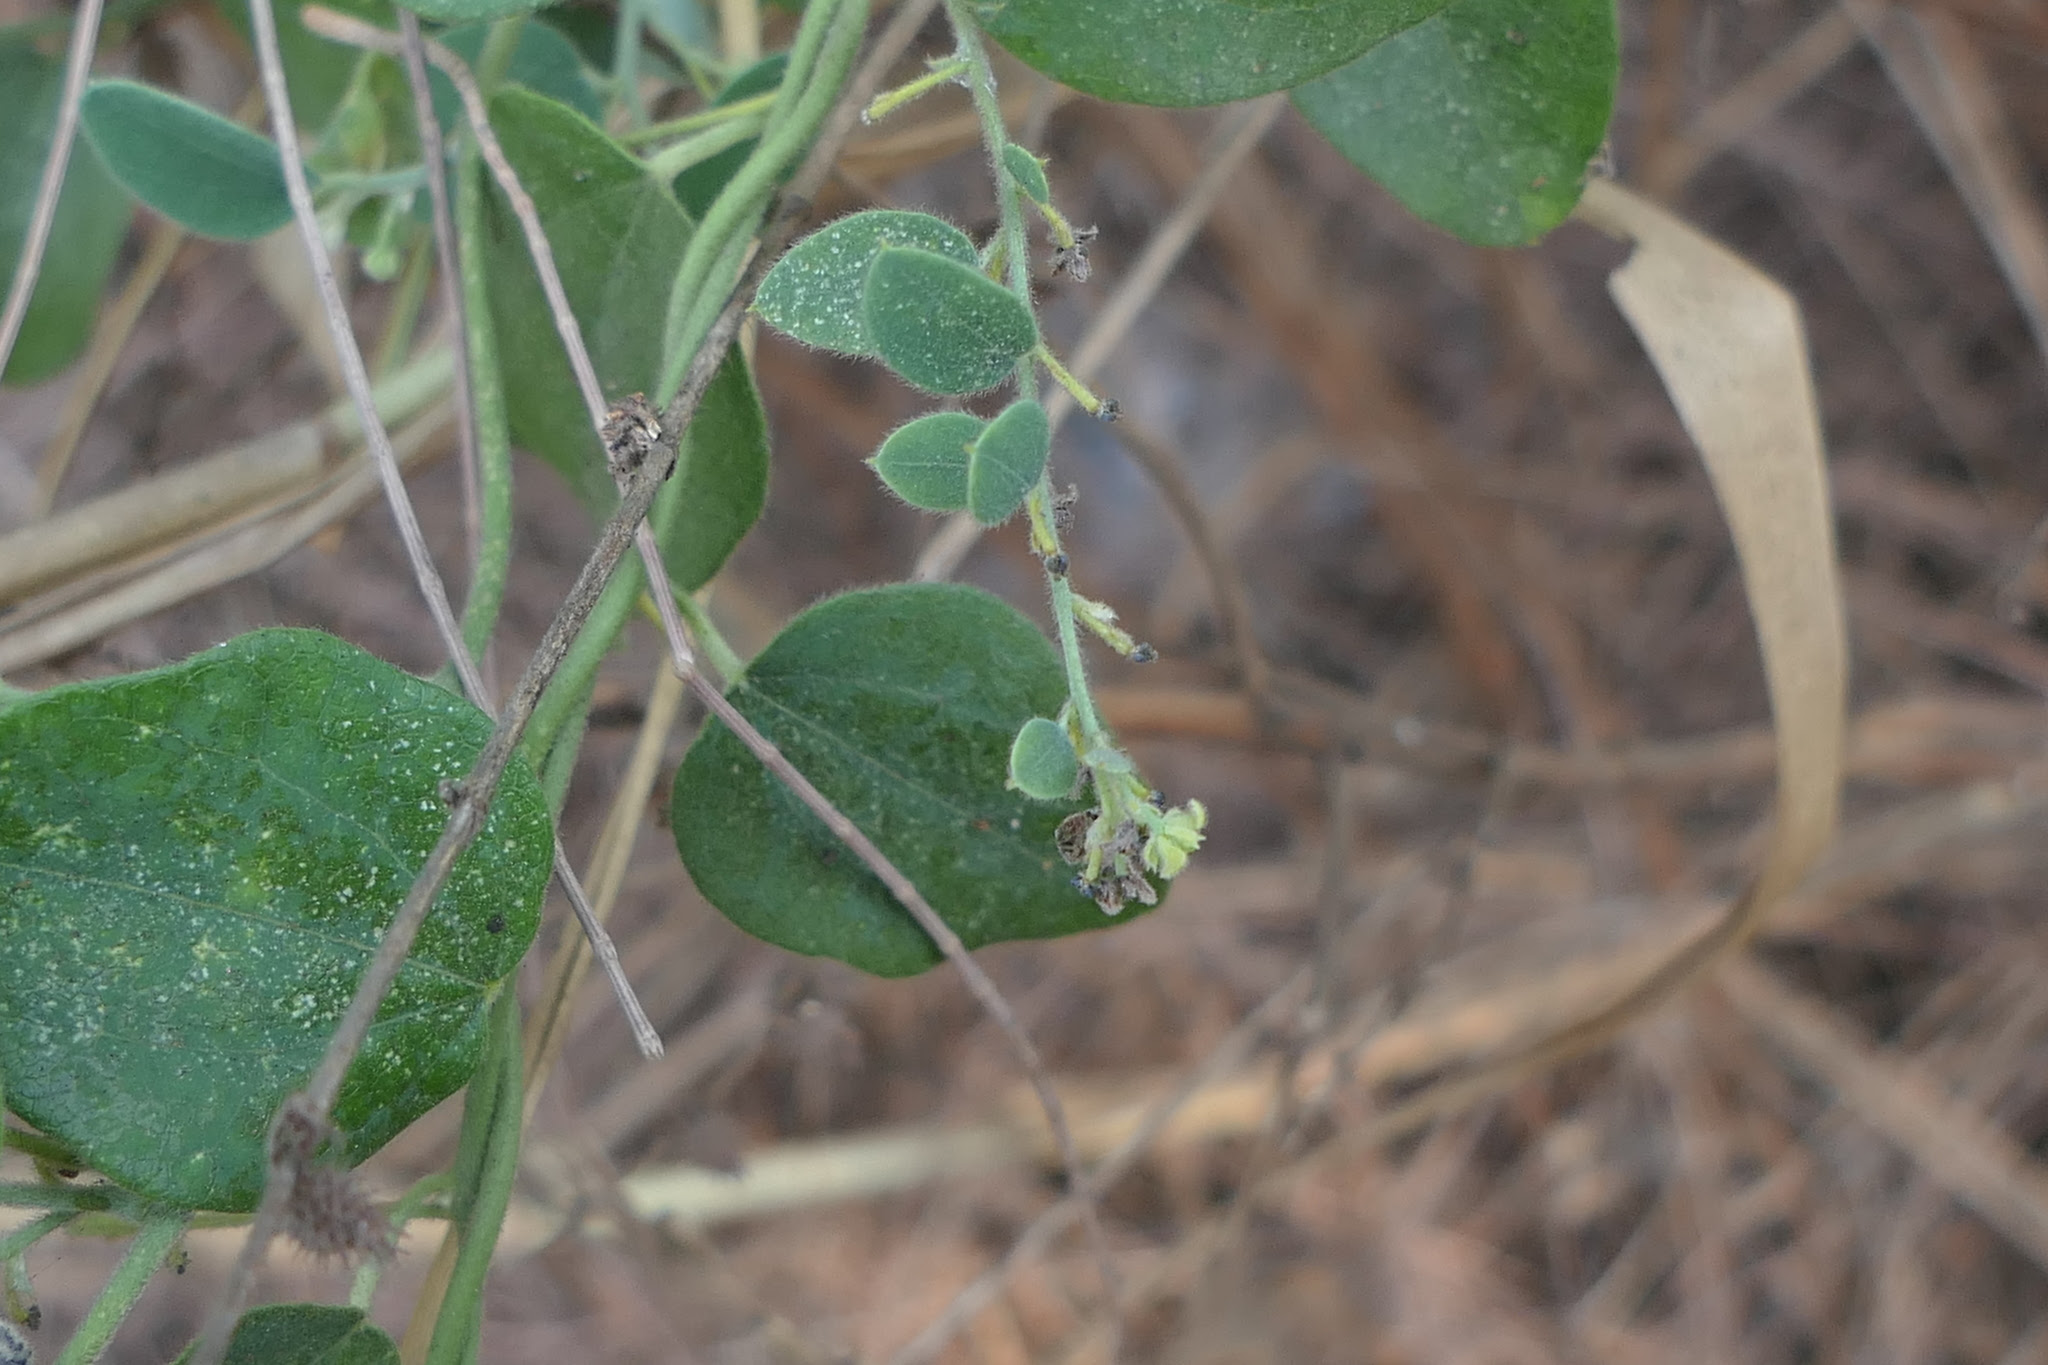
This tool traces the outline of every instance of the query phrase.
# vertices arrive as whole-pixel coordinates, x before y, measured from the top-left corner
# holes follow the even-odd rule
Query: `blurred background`
[[[1006,88],[1072,221],[1099,226],[1090,281],[1046,284],[1046,330],[1072,349],[1165,223],[1200,230],[1097,374],[1128,420],[1067,423],[1054,475],[1079,491],[1072,571],[1163,656],[1143,669],[1095,655],[1106,710],[1159,787],[1210,808],[1210,843],[1157,914],[1060,943],[1003,945],[978,955],[1037,1039],[1092,1157],[1110,1154],[1158,1102],[1183,1102],[1124,1151],[1099,1213],[1120,1284],[1118,1359],[1183,1365],[1377,1361],[2048,1362],[2048,953],[2042,693],[2048,670],[2048,8],[2029,0],[1627,0],[1613,172],[1770,272],[1803,306],[1829,453],[1853,655],[1847,797],[1841,842],[1745,952],[1608,1044],[1397,1135],[1375,1123],[1407,1094],[1599,1008],[1738,893],[1770,829],[1773,757],[1762,677],[1734,552],[1697,457],[1604,285],[1627,249],[1574,222],[1528,252],[1480,251],[1417,222],[1283,108],[1161,112],[1071,98],[1011,66]],[[615,921],[626,963],[670,1050],[643,1065],[602,988],[586,988],[565,1058],[541,1097],[486,1314],[487,1362],[1105,1362],[1117,1337],[1085,1238],[1039,1220],[1062,1190],[1013,1058],[950,969],[889,983],[748,940],[696,896],[666,830],[668,784],[699,717],[666,736]],[[769,508],[717,584],[712,611],[744,652],[824,593],[943,570],[1045,619],[1040,572],[1015,525],[967,544],[892,499],[860,461],[922,402],[882,372],[761,335],[755,360],[775,439]],[[63,509],[314,414],[338,393],[286,234],[252,249],[191,240],[168,250],[54,493]],[[22,605],[0,615],[8,680],[26,688],[150,667],[263,624],[319,625],[420,673],[442,662],[382,504],[370,497],[40,654]],[[922,207],[984,232],[994,212],[965,96],[947,90],[856,136],[821,208]],[[525,459],[500,669],[515,670],[581,564],[593,527],[548,467]],[[209,4],[154,8],[103,61],[231,109],[253,84],[247,48]],[[658,653],[639,625],[602,683],[562,832],[579,863],[596,841],[642,729]],[[0,531],[41,515],[38,469],[81,380],[0,392]],[[190,1269],[153,1287],[109,1359],[160,1362],[183,1348],[234,1250],[235,1233],[195,1234]],[[119,1249],[58,1237],[30,1256],[47,1351],[66,1338]],[[415,468],[412,489],[444,566],[460,565],[460,484],[441,438]],[[389,1193],[448,1161],[459,1111],[444,1105],[366,1168]],[[259,1292],[340,1300],[348,1272],[280,1249]],[[373,1316],[398,1333],[433,1247],[423,1233],[386,1276]],[[88,611],[108,590],[82,569],[46,611]],[[391,288],[356,285],[359,333],[376,337]],[[945,1341],[918,1336],[994,1268]],[[158,247],[146,214],[122,257],[131,277]],[[4,0],[0,20],[52,12]]]

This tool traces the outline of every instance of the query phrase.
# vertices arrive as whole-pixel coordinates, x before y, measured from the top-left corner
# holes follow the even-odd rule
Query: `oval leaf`
[[[369,1321],[362,1310],[350,1307],[307,1303],[263,1305],[245,1312],[235,1325],[222,1365],[398,1365],[398,1351],[389,1336]],[[191,1347],[179,1357],[177,1365],[187,1365],[197,1347]]]
[[[1101,927],[1108,922],[1089,897],[1075,890],[1053,841],[1057,825],[1078,803],[1038,803],[1004,786],[1012,740],[1028,718],[1057,711],[1067,698],[1061,667],[1045,637],[1016,611],[978,588],[933,583],[848,592],[801,613],[756,659],[730,694],[735,705],[895,862],[970,947],[1011,939],[1051,937]],[[913,974],[941,961],[939,952],[876,878],[720,724],[712,723],[693,745],[674,783],[673,828],[683,861],[702,893],[743,930],[797,952],[826,955],[887,977]]]
[[[876,354],[862,309],[867,277],[877,255],[887,247],[919,247],[972,267],[979,260],[973,242],[955,226],[929,214],[890,210],[868,210],[842,218],[798,242],[762,280],[752,308],[772,326],[805,344],[849,355],[867,357]]]
[[[246,241],[269,233],[292,221],[278,148],[267,139],[182,98],[156,88],[124,80],[96,81],[84,96],[81,111],[84,131],[113,175],[142,202],[197,235]]]
[[[545,23],[521,24],[517,45],[505,74],[508,82],[561,102],[592,121],[602,118],[602,104],[585,71],[575,45],[558,30]],[[464,110],[454,85],[437,67],[428,67],[436,117],[445,130],[463,126]],[[475,69],[491,26],[479,22],[442,34],[440,40]]]
[[[913,506],[933,512],[954,512],[968,507],[970,449],[987,424],[969,413],[941,412],[924,415],[899,428],[888,437],[870,462],[887,487]]]
[[[1019,730],[1012,746],[1009,763],[1010,784],[1027,795],[1042,801],[1070,800],[1079,769],[1078,755],[1064,726],[1043,717],[1033,717]]]
[[[1046,206],[1050,200],[1050,189],[1045,175],[1043,162],[1017,143],[1005,143],[1002,152],[1004,163],[1020,190],[1035,203]]]
[[[1443,8],[1445,0],[1121,0],[1107,5],[1090,0],[970,0],[969,7],[991,36],[1026,64],[1077,90],[1117,102],[1178,106],[1217,104],[1289,88],[1330,71]]]
[[[1479,245],[1503,246],[1531,243],[1562,221],[1578,200],[1587,167],[1605,136],[1616,88],[1618,52],[1613,0],[1456,0],[1441,12],[1346,66],[1293,92],[1295,105],[1345,156],[1394,193],[1417,215]]]
[[[692,231],[687,217],[645,167],[580,114],[553,99],[508,87],[491,99],[491,123],[541,219],[603,391],[614,398],[651,389],[656,381],[670,284]],[[513,440],[560,471],[595,515],[606,515],[616,503],[616,489],[582,403],[524,239],[507,203],[493,191],[486,213],[490,300]],[[744,359],[735,347],[709,387],[679,451],[678,472],[664,490],[653,519],[673,576],[688,591],[707,583],[763,510],[769,457],[765,416]]]
[[[0,1035],[8,1106],[122,1185],[175,1208],[250,1211],[262,1193],[267,1128],[279,1102],[308,1079],[397,905],[440,834],[446,815],[438,784],[463,775],[493,728],[476,708],[341,641],[312,631],[267,629],[155,672],[54,689],[0,713]],[[497,794],[485,830],[458,864],[346,1082],[334,1115],[360,1160],[465,1082],[477,1062],[488,1005],[533,938],[553,843],[545,802],[530,771],[515,763]]]
[[[107,173],[88,143],[74,143],[47,248],[21,329],[1,380],[18,385],[36,384],[70,364],[86,344],[98,314],[99,300],[132,216],[127,196]],[[11,289],[53,135],[63,83],[62,66],[24,45],[0,48],[0,166],[0,299]]]
[[[971,451],[968,480],[967,508],[983,526],[997,526],[1014,514],[1044,473],[1050,447],[1051,436],[1047,411],[1033,398],[1015,401],[990,421]]]
[[[862,310],[876,355],[910,384],[933,393],[955,395],[977,392],[999,383],[1037,342],[1036,324],[1026,304],[975,266],[920,248],[887,247],[877,254],[868,275]]]

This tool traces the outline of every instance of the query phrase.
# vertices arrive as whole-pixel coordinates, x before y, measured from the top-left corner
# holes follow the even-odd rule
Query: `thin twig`
[[[491,128],[487,107],[471,70],[459,56],[434,39],[419,39],[419,52],[448,77],[464,106],[473,138],[498,187],[504,193],[523,232],[557,331],[563,340],[573,376],[593,431],[601,429],[606,419],[607,404],[565,290],[535,206]],[[389,55],[402,55],[408,50],[411,39],[335,11],[311,4],[301,12],[304,26],[322,37]]]
[[[481,557],[482,522],[477,429],[472,401],[473,385],[468,320],[463,294],[454,219],[448,195],[444,142],[422,53],[422,38],[417,18],[410,10],[399,8],[401,54],[411,92],[423,163],[426,168],[435,242],[445,310],[452,326],[453,386],[463,501],[465,541],[472,592]],[[473,698],[488,710],[496,705],[487,686]]]
[[[64,81],[48,158],[44,167],[28,229],[0,321],[0,374],[4,374],[25,318],[54,221],[78,125],[83,92],[96,46],[104,0],[80,0],[74,17]]]
[[[1001,1291],[1020,1269],[1044,1253],[1056,1237],[1081,1218],[1136,1162],[1188,1102],[1223,1074],[1235,1070],[1260,1038],[1275,1029],[1308,1002],[1316,988],[1319,972],[1313,963],[1299,968],[1228,1032],[1220,1043],[1147,1112],[1128,1136],[1093,1169],[1083,1186],[1040,1214],[1014,1241],[1002,1260],[958,1292],[942,1313],[889,1359],[888,1365],[928,1365]],[[1389,882],[1367,914],[1353,918],[1328,947],[1336,955],[1359,924],[1384,919],[1390,907],[1422,882],[1419,863]],[[1318,1100],[1318,1108],[1326,1108],[1332,1097],[1326,1094]]]
[[[1006,1037],[1034,1088],[1066,1165],[1071,1188],[1080,1188],[1085,1176],[1064,1110],[1042,1060],[1008,1003],[959,938],[900,870],[750,723],[695,666],[695,652],[673,600],[672,587],[650,529],[642,523],[634,530],[675,670],[711,712],[723,721],[762,763],[873,871],[962,975],[972,993]],[[801,202],[821,183],[872,91],[933,6],[910,5],[896,15],[849,84],[784,196],[784,203]],[[521,224],[585,402],[602,426],[605,403],[533,204],[517,187],[516,176],[487,133],[479,130],[479,144]],[[459,59],[430,43],[427,52],[456,84],[475,123],[482,123],[482,102]],[[793,214],[778,214],[752,264],[757,267],[773,259],[796,225]],[[749,298],[760,272],[752,270],[736,298]],[[681,425],[664,413],[664,431],[680,433]],[[314,27],[329,25],[324,15]]]
[[[380,946],[307,1089],[287,1103],[323,1120],[330,1114],[339,1085],[428,910],[464,850],[481,829],[484,813],[539,697],[632,542],[634,528],[646,515],[673,460],[673,449],[664,447],[664,454],[643,466],[614,516],[602,528],[595,548],[500,715],[495,732],[458,788],[449,819]],[[278,1228],[283,1183],[273,1178],[227,1285],[209,1318],[196,1365],[216,1365],[254,1270]],[[738,325],[740,308],[731,307],[713,335],[728,344]],[[693,369],[685,388],[699,400],[715,369]]]
[[[1243,687],[1257,705],[1266,694],[1272,683],[1272,670],[1257,641],[1245,583],[1229,551],[1205,511],[1176,449],[1144,424],[1127,417],[1120,420],[1113,432],[1148,476],[1189,539],[1210,580],[1216,607],[1236,657]]]
[[[296,218],[323,301],[329,329],[340,357],[345,383],[363,415],[366,441],[416,580],[439,635],[466,692],[481,707],[493,705],[481,675],[468,650],[440,575],[434,566],[387,436],[371,402],[369,383],[321,237],[298,150],[281,63],[259,43],[258,56]],[[592,910],[558,837],[551,848],[554,872],[627,1019],[643,1057],[660,1056],[661,1042],[626,978],[614,944]],[[383,969],[374,960],[350,1008],[362,1003],[372,979],[388,974],[389,978],[369,1003],[362,1026],[364,1033],[402,963],[417,925],[404,934],[402,948],[394,942],[400,922],[395,920],[378,950]],[[465,101],[475,127],[487,130],[487,119],[472,81]],[[258,38],[275,29],[268,0],[252,0],[252,18],[260,8],[264,22],[252,25]],[[504,157],[486,131],[477,133],[487,160]],[[333,1077],[335,1089],[360,1043],[360,1037],[348,1049]],[[462,64],[438,44],[422,39],[422,44],[440,60]],[[434,123],[423,71],[414,96],[427,95],[426,123]],[[331,1094],[317,1108],[323,1121],[333,1100]],[[402,57],[406,46],[402,39],[373,30],[396,43]],[[457,383],[468,389],[463,369],[457,365]],[[445,191],[437,199],[438,211],[446,210]],[[458,339],[458,356],[466,356],[466,346]],[[311,1095],[321,1095],[317,1077]]]
[[[469,775],[455,788],[449,820],[382,941],[308,1086],[285,1106],[325,1126],[341,1083],[432,904],[463,851],[481,829],[487,808],[534,706],[625,553],[675,460],[674,444],[664,443],[630,475],[619,507],[602,529],[595,548],[527,667]],[[290,115],[270,0],[251,0],[252,28],[296,215],[309,246],[324,291],[330,293],[330,323],[341,329],[352,385],[363,370],[321,248]],[[274,1168],[261,1206],[222,1295],[210,1314],[195,1357],[199,1365],[217,1365],[255,1269],[278,1228],[286,1185]],[[752,281],[727,303],[686,375],[677,402],[693,413],[739,326]],[[465,658],[443,591],[437,615],[447,616],[453,658]],[[364,416],[373,445],[385,438],[371,408]]]
[[[135,267],[99,320],[84,362],[67,391],[57,428],[44,447],[37,468],[36,510],[40,515],[48,513],[128,340],[189,235],[174,222],[164,218],[153,225]]]

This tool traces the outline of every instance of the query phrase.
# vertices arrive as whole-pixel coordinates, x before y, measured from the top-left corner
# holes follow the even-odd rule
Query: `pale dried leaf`
[[[1749,894],[1760,915],[1792,886],[1833,838],[1837,819],[1845,724],[1846,644],[1823,447],[1799,304],[1779,284],[1681,219],[1610,181],[1595,179],[1588,187],[1578,213],[1594,226],[1635,243],[1633,256],[1610,277],[1610,291],[1647,350],[1688,432],[1698,446],[1733,536],[1760,645],[1774,718],[1779,768],[1777,822],[1770,853]]]

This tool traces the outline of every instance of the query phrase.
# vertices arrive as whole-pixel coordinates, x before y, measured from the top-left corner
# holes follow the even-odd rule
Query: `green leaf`
[[[1,380],[18,385],[34,384],[62,370],[84,349],[96,319],[101,295],[132,216],[127,197],[87,143],[74,143],[47,248],[23,324]],[[51,144],[63,81],[62,66],[25,47],[0,48],[0,156],[0,299],[11,289]]]
[[[250,1211],[260,1196],[266,1168],[265,1134],[276,1107],[312,1073],[391,917],[440,834],[447,813],[438,784],[463,775],[493,728],[471,705],[328,635],[266,629],[154,672],[56,688],[0,713],[0,1028],[0,1063],[11,1108],[125,1187],[176,1208]],[[344,1085],[334,1116],[359,1161],[465,1082],[477,1062],[487,1009],[533,936],[552,858],[548,810],[529,769],[508,769],[482,834],[457,865]]]
[[[988,527],[999,525],[1015,513],[1044,473],[1051,441],[1048,413],[1034,398],[1017,399],[988,423],[970,454],[967,506],[977,521]]]
[[[652,519],[670,577],[679,589],[693,592],[710,582],[764,509],[767,491],[769,448],[765,411],[741,350],[734,345],[711,382],[679,448],[677,468],[658,497]]]
[[[246,241],[265,235],[292,221],[279,152],[271,141],[176,95],[128,80],[96,81],[83,96],[82,128],[116,179],[145,204],[198,235]]]
[[[862,313],[877,356],[907,382],[933,393],[955,395],[978,392],[999,383],[1038,341],[1035,321],[1025,303],[974,265],[919,248],[887,247],[875,256],[862,298]]]
[[[387,30],[396,27],[394,6],[387,0],[274,0],[277,36],[294,118],[302,129],[318,129],[324,126],[347,90],[358,66],[368,56],[360,49],[318,36],[304,26],[301,14],[306,3],[318,3]],[[243,0],[215,0],[215,9],[253,51],[247,3]]]
[[[748,139],[687,168],[675,176],[671,186],[676,198],[691,215],[701,219],[721,191],[758,145],[758,139]],[[722,107],[778,88],[788,65],[788,55],[785,51],[764,57],[737,74],[719,93],[712,103],[712,107]]]
[[[968,507],[970,449],[987,424],[971,414],[956,412],[934,412],[915,419],[890,434],[870,462],[886,486],[911,505],[927,511],[950,512]]]
[[[690,223],[661,185],[589,120],[554,99],[508,87],[491,97],[491,122],[539,216],[605,397],[614,400],[653,386],[666,319],[667,287],[691,235]],[[514,441],[555,467],[593,510],[609,510],[617,496],[518,224],[504,198],[493,189],[485,216],[491,304]]]
[[[507,69],[506,81],[563,103],[593,122],[603,117],[602,103],[588,77],[574,43],[557,29],[545,23],[525,23],[520,26],[518,43]],[[463,109],[455,86],[438,68],[429,67],[429,78],[437,120],[445,130],[463,124]],[[443,34],[440,40],[475,69],[491,26],[478,22]]]
[[[497,19],[534,10],[546,0],[407,0],[403,5],[425,19],[447,24],[458,24]]]
[[[1053,841],[1055,827],[1078,803],[1039,803],[1004,787],[1013,738],[1027,719],[1057,711],[1067,700],[1061,665],[1041,633],[1016,611],[978,588],[930,583],[848,592],[803,612],[761,653],[729,694],[735,705],[908,876],[970,948],[1004,940],[1051,937],[1101,927],[1108,922],[1089,897],[1075,890]],[[743,930],[797,952],[829,956],[884,976],[910,975],[938,963],[939,952],[876,878],[721,725],[713,722],[699,736],[676,777],[672,824],[683,861],[702,893]]]
[[[1050,200],[1050,190],[1044,170],[1044,162],[1017,143],[1005,143],[1002,154],[1005,165],[1023,193],[1035,203],[1046,206]]]
[[[245,1312],[235,1326],[222,1365],[396,1365],[399,1358],[394,1342],[358,1308],[307,1303],[263,1305]],[[186,1365],[196,1349],[196,1344],[178,1357],[178,1365]]]
[[[1442,9],[1446,0],[1120,0],[1107,4],[1086,0],[969,0],[969,8],[993,38],[1026,64],[1084,93],[1119,102],[1176,106],[1219,104],[1289,88],[1337,68],[1380,42]]]
[[[806,344],[852,356],[871,357],[875,352],[863,311],[863,298],[869,271],[879,253],[887,247],[920,247],[973,267],[979,259],[973,242],[956,227],[932,215],[892,210],[867,210],[842,218],[799,241],[768,273],[757,292],[753,308],[768,324]]]
[[[1009,783],[1034,799],[1045,801],[1070,800],[1079,771],[1078,755],[1064,726],[1043,717],[1033,717],[1019,730],[1013,743],[1009,761]]]
[[[1295,105],[1346,157],[1388,188],[1419,216],[1479,245],[1502,246],[1532,243],[1561,222],[1578,201],[1587,165],[1605,136],[1614,98],[1618,59],[1614,0],[1455,0],[1445,10],[1325,78],[1294,90]]]
[[[692,225],[662,185],[587,119],[558,102],[510,87],[492,97],[491,122],[539,214],[603,391],[611,400],[654,387],[670,286]],[[519,226],[503,198],[493,192],[485,215],[491,304],[513,440],[560,471],[594,515],[603,516],[616,504],[616,489],[579,394]],[[677,583],[693,589],[709,579],[761,512],[769,459],[765,419],[744,361],[734,352],[711,384],[679,452],[679,469],[658,504],[655,522]]]

